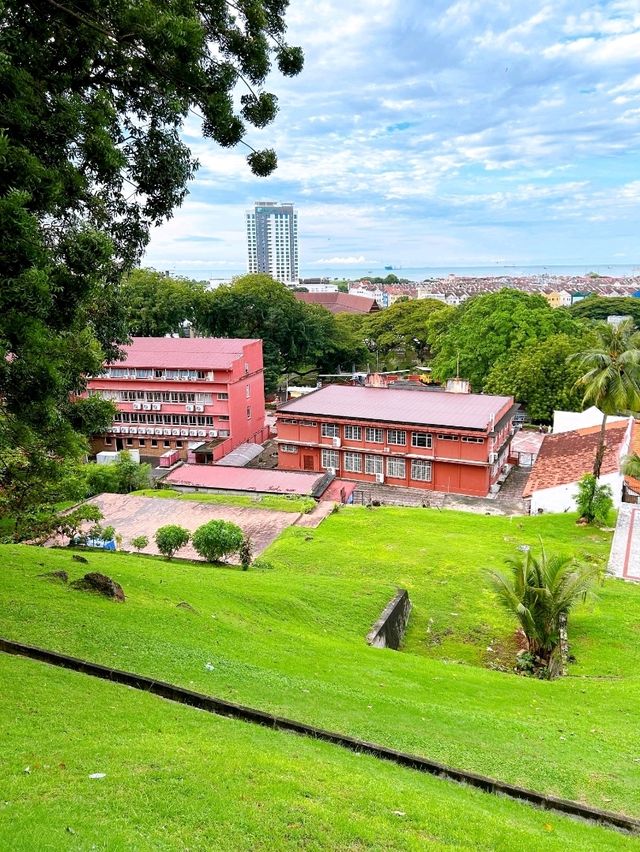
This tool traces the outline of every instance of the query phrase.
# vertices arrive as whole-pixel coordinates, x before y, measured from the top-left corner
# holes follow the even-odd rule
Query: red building
[[[110,430],[93,441],[93,451],[132,449],[140,450],[140,456],[155,459],[171,450],[178,450],[181,458],[204,463],[216,461],[237,446],[248,441],[261,442],[266,439],[262,347],[261,340],[213,338],[161,338],[139,337],[123,348],[125,360],[106,365],[103,374],[90,380],[88,390],[89,395],[98,394],[116,403],[118,412]]]
[[[330,471],[345,479],[486,497],[506,462],[513,427],[513,417],[518,407],[512,397],[460,393],[328,385],[302,397],[282,404],[277,411],[279,468],[291,470]]]

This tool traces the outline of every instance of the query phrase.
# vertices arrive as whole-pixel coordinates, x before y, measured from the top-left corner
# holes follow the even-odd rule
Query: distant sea
[[[395,266],[391,269],[376,266],[302,267],[301,278],[357,279],[369,277],[384,277],[390,274],[413,281],[445,278],[450,275],[462,277],[520,277],[561,276],[582,276],[592,273],[612,277],[625,277],[640,276],[640,263],[632,265],[602,264],[511,266],[496,265],[486,266],[409,267]],[[247,274],[245,267],[209,268],[203,265],[198,268],[166,267],[171,274],[200,280],[215,279],[229,279],[235,276]]]

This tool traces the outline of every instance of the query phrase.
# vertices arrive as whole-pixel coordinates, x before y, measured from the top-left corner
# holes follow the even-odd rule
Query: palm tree
[[[640,456],[637,452],[627,456],[623,459],[622,472],[627,476],[640,480]],[[637,423],[634,428],[638,428]]]
[[[592,349],[570,356],[570,359],[588,370],[576,381],[576,386],[584,388],[583,405],[591,404],[597,406],[603,413],[603,417],[593,469],[593,476],[599,478],[605,450],[606,422],[608,415],[635,412],[640,409],[640,334],[636,329],[632,319],[628,319],[616,326],[606,323],[598,323],[595,332],[595,345]]]
[[[557,555],[548,558],[542,546],[540,556],[536,559],[530,549],[522,556],[511,558],[506,561],[510,571],[508,575],[496,571],[490,573],[490,579],[500,602],[507,611],[516,616],[527,640],[529,652],[537,659],[539,668],[547,668],[552,678],[562,671],[562,663],[558,659],[557,649],[560,643],[561,624],[566,622],[569,612],[578,601],[585,599],[599,572],[599,568],[578,562],[574,558]]]

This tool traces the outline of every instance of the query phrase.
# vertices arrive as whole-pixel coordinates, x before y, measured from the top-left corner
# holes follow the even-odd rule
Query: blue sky
[[[302,271],[311,274],[324,270],[389,263],[406,266],[454,266],[496,264],[640,264],[640,3],[636,0],[597,3],[559,0],[547,4],[514,0],[340,0],[291,0],[288,41],[303,46],[306,59],[303,74],[290,80],[273,73],[267,88],[278,95],[280,110],[275,122],[263,130],[250,130],[246,140],[257,148],[275,147],[279,158],[279,169],[266,180],[253,177],[245,161],[246,149],[222,150],[201,136],[198,120],[190,115],[184,135],[201,164],[185,203],[172,220],[154,231],[145,264],[174,271],[202,269],[204,275],[241,271],[245,264],[244,211],[258,199],[292,201],[298,206]]]

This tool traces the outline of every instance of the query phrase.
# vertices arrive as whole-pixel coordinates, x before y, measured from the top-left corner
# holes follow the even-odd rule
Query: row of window
[[[423,432],[411,432],[411,446],[421,448],[432,448],[433,434]],[[386,443],[390,445],[397,445],[404,446],[407,442],[407,431],[399,429],[386,429]],[[385,430],[377,427],[364,427],[365,442],[372,443],[383,443]],[[356,425],[344,425],[343,430],[343,436],[345,440],[361,441],[363,429]],[[321,437],[340,437],[340,426],[336,424],[325,423],[321,424]],[[478,437],[462,436],[461,441],[468,443],[483,443],[485,439]],[[447,434],[437,434],[438,440],[455,441],[459,440],[459,436]],[[315,425],[315,422],[304,425]]]
[[[207,370],[175,369],[166,369],[115,367],[107,367],[102,375],[112,378],[162,379],[169,380],[203,380],[214,381],[214,372]]]
[[[213,395],[209,393],[186,393],[174,391],[170,392],[122,390],[108,390],[90,390],[89,395],[120,402],[144,401],[149,402],[174,403],[190,403],[213,404]],[[216,395],[218,400],[228,400],[228,393],[220,393]]]
[[[213,426],[214,422],[214,418],[210,415],[154,414],[143,414],[124,412],[117,412],[114,417],[114,422],[131,423],[144,423],[162,425],[188,425]],[[221,415],[216,417],[217,421],[228,421],[230,417]]]
[[[344,452],[343,457],[343,472],[364,473],[372,475],[383,474],[385,457],[354,452]],[[430,482],[432,478],[432,462],[422,459],[413,459],[410,463],[410,476],[411,480]],[[386,475],[391,478],[406,479],[407,464],[406,459],[386,458]],[[321,453],[321,464],[324,469],[331,469],[340,470],[340,455],[338,451],[327,449],[323,449]]]

